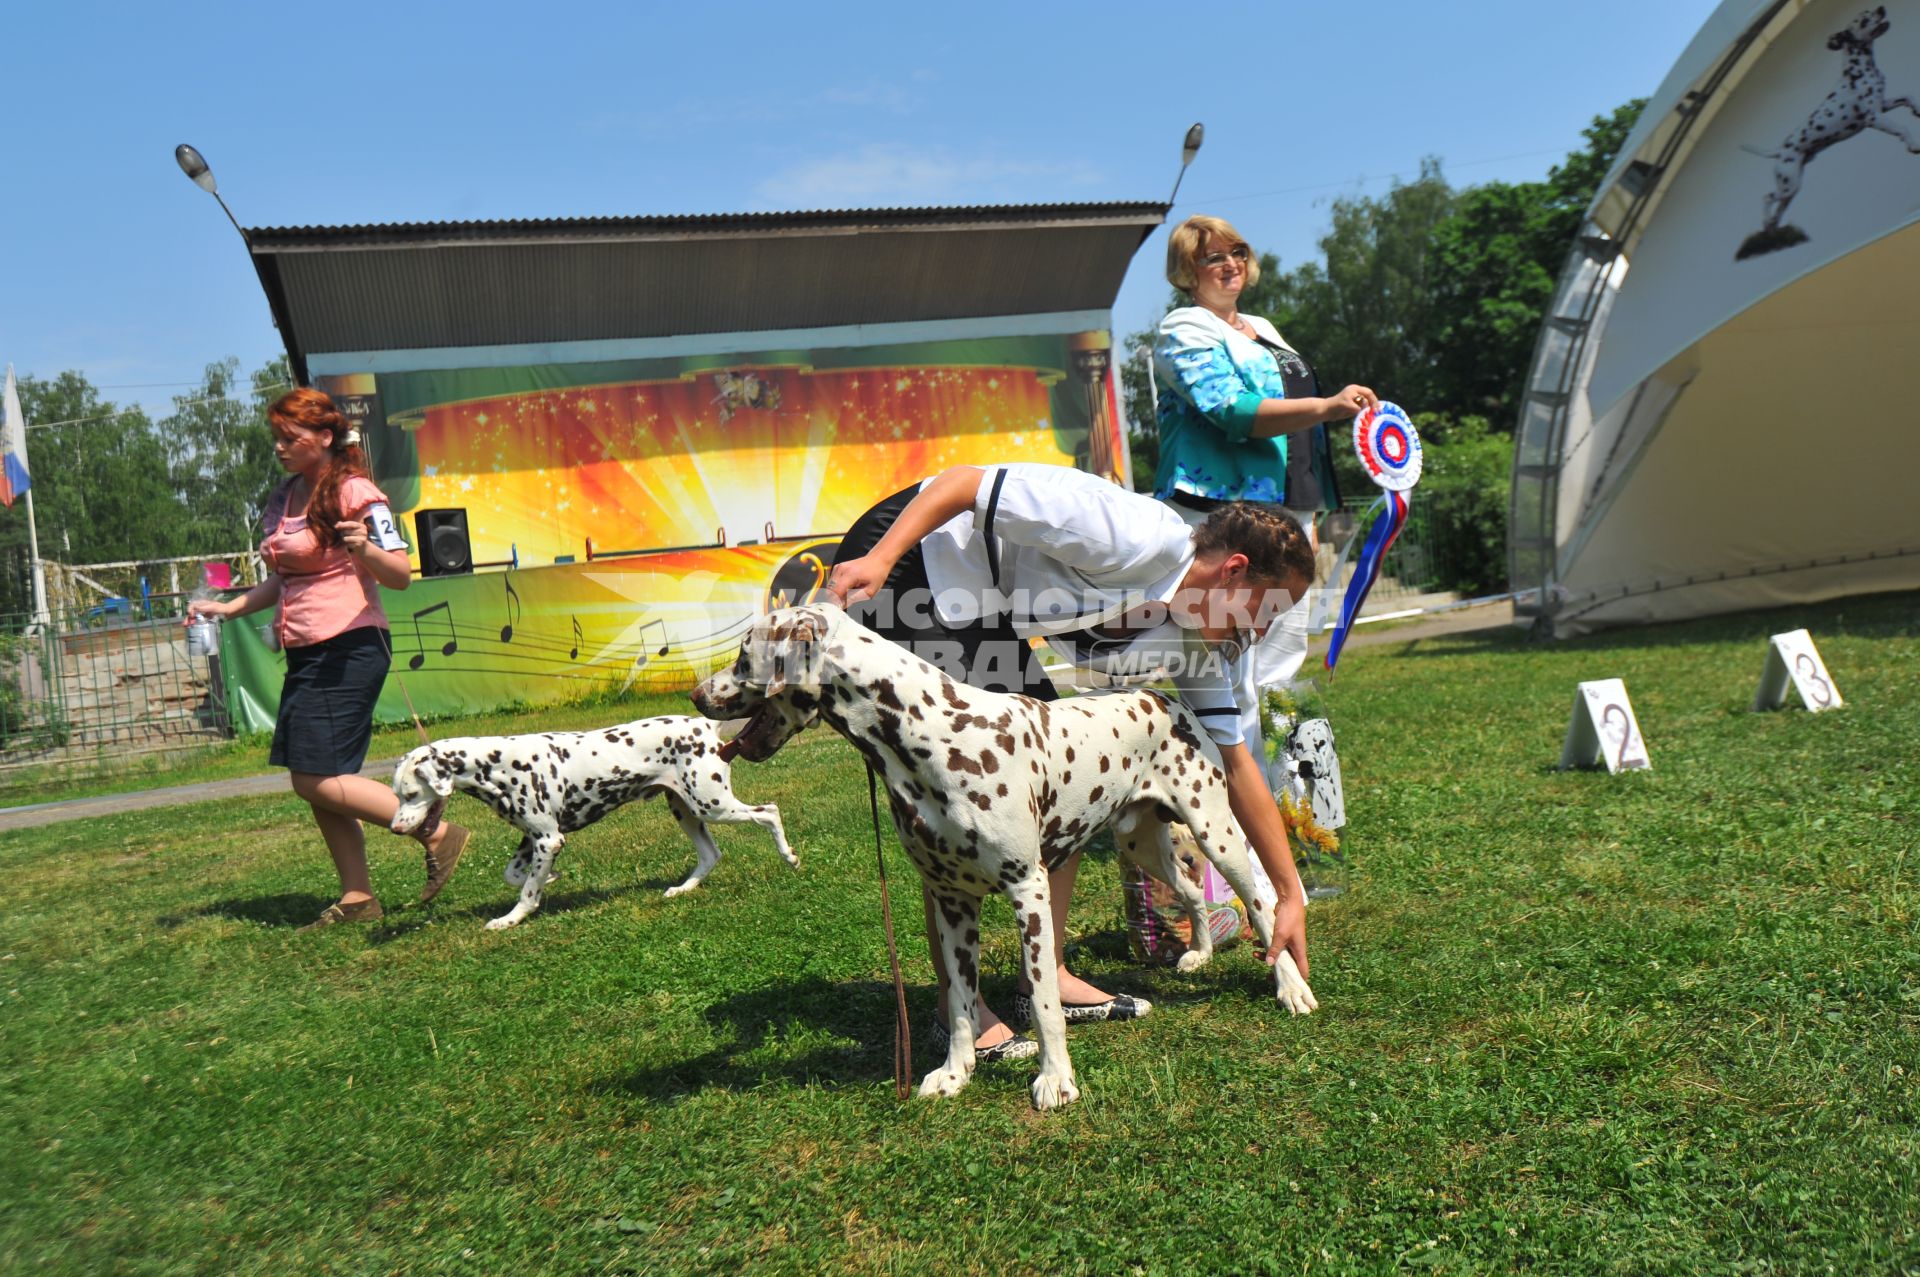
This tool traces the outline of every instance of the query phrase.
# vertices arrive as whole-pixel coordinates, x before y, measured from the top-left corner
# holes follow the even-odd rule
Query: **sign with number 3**
[[[1592,767],[1604,764],[1610,773],[1650,768],[1650,759],[1622,679],[1614,678],[1579,683],[1560,765],[1562,769]]]
[[[1770,637],[1766,661],[1752,707],[1755,712],[1783,707],[1790,684],[1797,689],[1806,708],[1813,712],[1840,707],[1843,702],[1807,630],[1802,629]]]

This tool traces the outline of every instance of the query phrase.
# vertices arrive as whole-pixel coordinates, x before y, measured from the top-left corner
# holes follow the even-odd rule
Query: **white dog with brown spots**
[[[1199,889],[1184,873],[1167,834],[1168,821],[1186,823],[1201,849],[1245,901],[1255,899],[1244,835],[1231,811],[1219,752],[1193,715],[1177,702],[1148,691],[1086,695],[1054,703],[978,690],[960,683],[831,607],[776,610],[754,625],[735,663],[708,678],[692,693],[695,707],[712,719],[754,716],[739,738],[742,757],[765,758],[818,714],[868,759],[886,787],[896,831],[933,897],[939,952],[950,976],[947,1009],[952,1032],[946,1061],[922,1080],[921,1095],[955,1095],[973,1071],[980,907],[985,894],[998,889],[1011,901],[1023,939],[1040,1053],[1032,1103],[1044,1111],[1077,1099],[1057,984],[1047,873],[1102,828],[1113,824],[1122,853],[1174,887],[1193,920],[1194,948],[1180,963],[1188,971],[1208,960],[1212,944]],[[1297,1015],[1318,1005],[1291,957],[1283,950],[1275,964],[1276,998]],[[1253,912],[1261,942],[1272,948],[1272,919]]]

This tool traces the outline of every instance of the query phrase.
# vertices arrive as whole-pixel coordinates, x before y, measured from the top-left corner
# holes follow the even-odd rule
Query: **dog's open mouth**
[[[781,718],[772,703],[768,702],[754,712],[743,729],[733,739],[736,756],[753,762],[762,762],[772,757],[785,742],[779,738]]]
[[[440,822],[445,804],[445,800],[441,799],[430,806],[418,822],[409,828],[401,828],[396,824],[390,827],[393,833],[404,836],[418,834],[424,836],[430,835]]]

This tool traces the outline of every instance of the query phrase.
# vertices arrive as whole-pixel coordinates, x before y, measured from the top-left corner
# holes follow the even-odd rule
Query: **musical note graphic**
[[[653,657],[667,657],[671,646],[663,642],[655,653],[649,654],[644,641],[644,636],[647,630],[656,627],[660,628],[664,637],[664,621],[658,618],[640,624],[638,633],[642,640],[620,689],[622,695],[631,688],[640,671],[647,667]]]
[[[422,618],[437,612],[445,612],[448,639],[441,649],[442,656],[452,656],[457,650],[458,646],[455,634],[455,623],[450,602],[443,602],[415,611],[412,616],[418,650],[409,660],[409,669],[418,670],[426,663],[425,644],[420,625]]]
[[[580,649],[584,641],[584,634],[576,616],[572,620],[573,645],[570,649],[568,655],[570,660],[578,660]]]
[[[501,577],[505,588],[508,622],[502,626],[499,640],[503,643],[511,643],[514,633],[514,623],[522,613],[521,601],[508,576]]]

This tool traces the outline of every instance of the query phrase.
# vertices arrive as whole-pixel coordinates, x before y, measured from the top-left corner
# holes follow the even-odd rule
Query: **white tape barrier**
[[[1785,706],[1789,685],[1797,690],[1806,709],[1816,712],[1840,707],[1844,703],[1806,628],[1771,636],[1765,661],[1752,707],[1754,711],[1774,710]]]
[[[1622,679],[1614,678],[1579,683],[1560,765],[1561,769],[1594,767],[1604,764],[1609,773],[1650,768],[1650,759]]]

